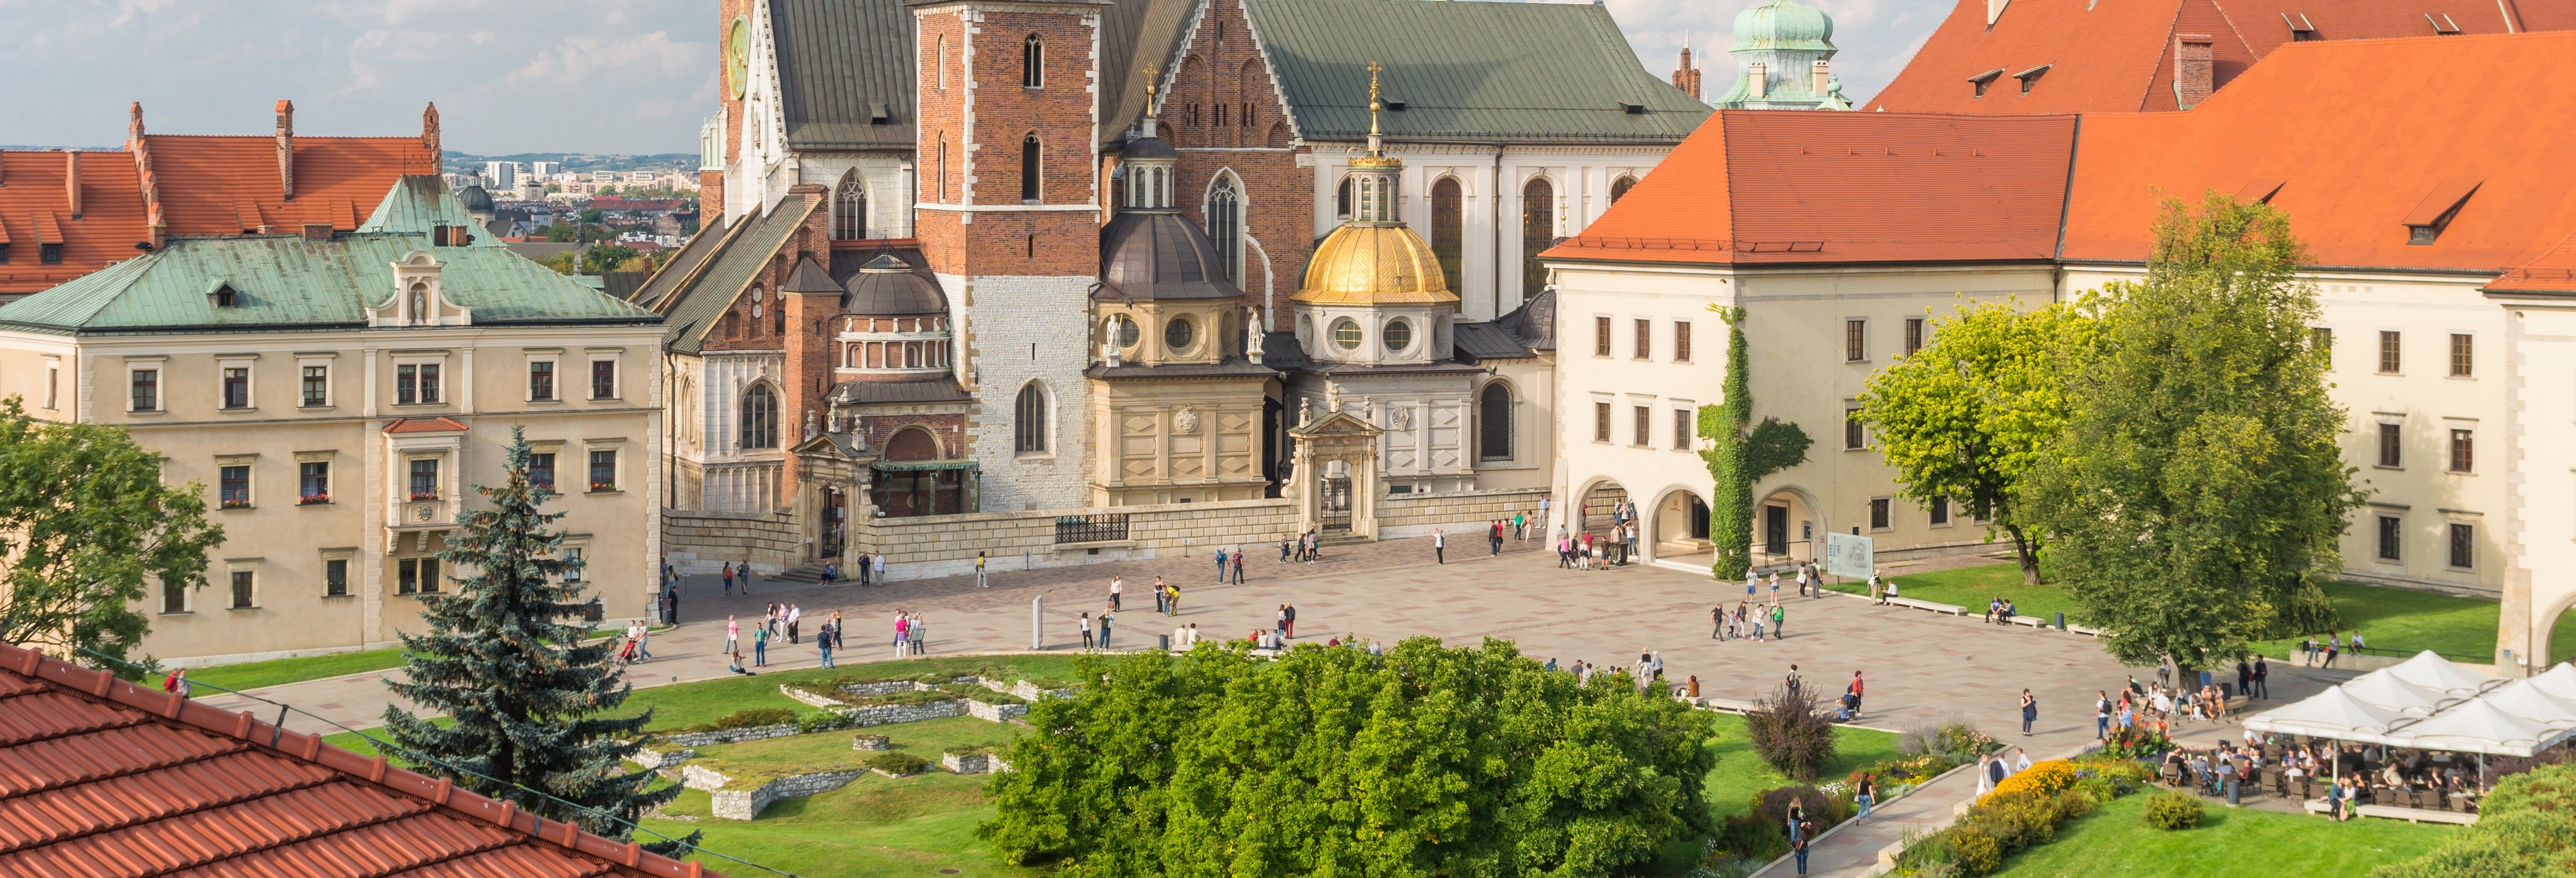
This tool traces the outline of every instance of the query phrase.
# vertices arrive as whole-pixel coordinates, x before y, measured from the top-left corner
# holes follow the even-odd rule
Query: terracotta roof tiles
[[[322,742],[318,736],[277,729],[247,713],[233,714],[0,643],[0,874],[33,878],[98,878],[176,874],[218,876],[454,876],[460,878],[580,878],[584,876],[700,876],[703,867],[644,853],[636,845],[586,833],[569,824],[535,818],[517,808]]]
[[[124,152],[84,151],[79,162],[83,209],[78,219],[72,215],[68,194],[66,153],[59,151],[0,151],[0,236],[11,247],[6,263],[0,265],[0,294],[36,292],[137,254],[134,244],[151,238],[134,161]],[[40,262],[40,243],[63,244],[61,263],[48,265]]]

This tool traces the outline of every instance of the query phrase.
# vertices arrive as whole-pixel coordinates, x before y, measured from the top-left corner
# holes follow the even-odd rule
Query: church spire
[[[1157,70],[1151,63],[1145,67],[1146,79],[1145,88],[1147,95],[1147,104],[1145,108],[1145,117],[1142,124],[1142,136],[1146,138],[1157,138],[1156,93]]]
[[[1373,60],[1367,68],[1370,74],[1370,126],[1365,155],[1350,159],[1350,184],[1354,197],[1352,221],[1356,223],[1395,223],[1394,199],[1402,165],[1400,160],[1384,154],[1380,114],[1384,107],[1379,75],[1385,69]]]
[[[1382,108],[1380,89],[1379,74],[1383,68],[1373,60],[1367,69],[1370,73],[1370,100],[1369,105],[1371,125],[1368,142],[1368,155],[1372,157],[1382,157],[1382,145],[1379,121],[1379,114]]]

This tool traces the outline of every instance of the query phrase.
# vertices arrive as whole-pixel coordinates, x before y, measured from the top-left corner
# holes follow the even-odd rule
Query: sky
[[[489,155],[529,152],[660,153],[696,151],[698,129],[717,99],[715,3],[706,0],[0,0],[0,81],[0,144],[113,148],[123,142],[129,101],[142,101],[147,128],[158,133],[265,134],[273,130],[272,105],[281,98],[294,100],[299,135],[382,135],[417,132],[424,104],[437,102],[447,149]],[[1835,19],[1836,69],[1856,104],[1890,80],[1951,7],[1936,0],[1800,0],[1823,8]],[[1753,0],[1605,0],[1649,72],[1666,76],[1686,36],[1699,51],[1724,47],[1735,15]],[[1702,63],[1710,95],[1720,93],[1734,63],[1721,54]]]

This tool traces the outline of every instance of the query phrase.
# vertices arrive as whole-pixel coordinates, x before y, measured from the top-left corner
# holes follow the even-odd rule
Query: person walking
[[[917,612],[911,616],[907,632],[909,640],[911,654],[917,658],[926,656],[926,626]]]
[[[1083,650],[1087,652],[1094,650],[1094,642],[1091,615],[1085,610],[1078,621],[1078,626]]]
[[[1244,552],[1238,548],[1232,558],[1233,583],[1239,585],[1244,583]]]
[[[1802,683],[1797,664],[1792,663],[1784,680],[1784,686],[1786,690],[1793,694],[1800,692]]]
[[[650,625],[643,621],[634,622],[633,635],[637,645],[637,651],[641,661],[650,661],[653,657],[649,650],[649,637]]]
[[[1433,548],[1435,552],[1435,560],[1437,564],[1445,564],[1445,529],[1435,529]]]
[[[796,644],[801,642],[799,635],[801,619],[801,606],[790,603],[785,613],[785,624],[790,644]]]
[[[2021,697],[2021,709],[2022,736],[2029,736],[2033,735],[2033,726],[2037,717],[2036,700],[2029,689],[2023,689]]]
[[[726,625],[726,630],[723,651],[727,653],[738,653],[739,647],[740,624],[737,616],[729,615]]]
[[[1726,619],[1725,608],[1721,604],[1711,608],[1712,627],[1711,640],[1724,640],[1723,636]]]
[[[818,633],[817,641],[820,657],[820,668],[834,668],[834,646],[829,623],[826,623]]]
[[[730,561],[724,563],[721,575],[724,591],[727,596],[732,595],[734,582],[734,571]]]
[[[974,570],[978,588],[989,587],[987,572],[988,557],[985,551],[979,550],[974,563]]]
[[[1865,692],[1865,687],[1862,672],[1855,670],[1852,681],[1848,684],[1845,696],[1848,708],[1856,719],[1860,713]]]
[[[1112,611],[1105,609],[1098,619],[1099,650],[1107,651],[1111,649],[1112,626],[1114,617]]]
[[[836,649],[846,650],[846,642],[844,637],[846,629],[841,611],[835,609],[830,618],[829,625],[834,647]]]
[[[895,658],[900,659],[904,657],[907,644],[906,630],[908,626],[908,618],[903,610],[898,609],[894,625],[893,647]]]
[[[1284,564],[1289,562],[1291,558],[1291,550],[1292,535],[1284,534],[1279,542],[1280,554],[1280,562]]]
[[[2252,671],[2252,697],[2268,699],[2268,666],[2264,657],[2257,655],[2254,660]]]
[[[1775,601],[1771,608],[1771,634],[1774,640],[1785,639],[1785,607]]]
[[[1109,590],[1108,608],[1113,611],[1120,609],[1121,594],[1123,590],[1123,576],[1114,575]]]
[[[1869,822],[1871,818],[1871,811],[1877,795],[1877,784],[1873,774],[1863,773],[1854,787],[1855,800],[1858,810],[1857,819],[1863,822]]]
[[[2107,690],[2097,690],[2097,740],[2107,743],[2109,727],[2113,705],[2107,694]]]
[[[1887,605],[1887,594],[1882,576],[1879,572],[1874,571],[1868,581],[1868,589],[1874,603],[1878,605]]]
[[[1802,564],[1797,569],[1795,582],[1800,597],[1809,596],[1810,579],[1807,567]]]
[[[1794,851],[1796,857],[1797,875],[1804,876],[1808,874],[1809,854],[1813,824],[1809,821],[1801,821],[1800,831],[1796,840]]]
[[[1284,606],[1284,625],[1283,634],[1286,639],[1295,639],[1294,628],[1296,621],[1297,609],[1292,602]]]
[[[170,673],[165,679],[163,688],[165,692],[175,694],[184,700],[189,698],[193,688],[191,683],[186,679],[187,668],[179,668]]]
[[[2236,664],[2237,676],[2237,682],[2234,694],[2249,697],[2251,696],[2251,688],[2252,674],[2251,665],[2244,657],[2240,657]]]
[[[751,566],[747,560],[737,567],[738,583],[743,594],[751,594],[753,577]]]
[[[1216,567],[1216,576],[1215,583],[1219,585],[1225,584],[1227,568],[1228,554],[1222,546],[1215,548],[1214,559]]]
[[[2320,667],[2329,669],[2341,650],[2341,642],[2339,634],[2331,634],[2323,654],[2323,661]]]
[[[1512,517],[1512,522],[1514,530],[1514,540],[1524,542],[1527,538],[1527,528],[1528,518],[1525,512],[1515,512]]]
[[[754,646],[755,666],[765,666],[765,648],[770,636],[769,627],[763,626],[754,630]]]

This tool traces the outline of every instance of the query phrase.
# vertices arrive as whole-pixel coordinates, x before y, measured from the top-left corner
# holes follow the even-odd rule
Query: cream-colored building
[[[379,648],[421,629],[417,596],[453,589],[438,559],[459,513],[482,502],[472,486],[500,482],[512,429],[521,427],[560,494],[550,506],[606,623],[647,616],[657,589],[661,455],[660,318],[557,275],[483,237],[437,176],[404,176],[357,231],[169,240],[166,246],[0,308],[0,394],[22,396],[35,416],[123,426],[162,458],[165,480],[200,484],[225,541],[211,555],[203,589],[165,589],[138,608],[154,616],[143,652],[180,666]]]

